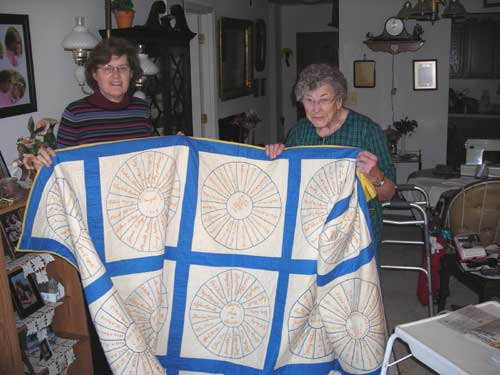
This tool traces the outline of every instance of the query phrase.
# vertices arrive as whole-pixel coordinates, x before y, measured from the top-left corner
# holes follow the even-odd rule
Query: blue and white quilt
[[[331,147],[301,147],[287,150],[272,162],[261,148],[179,136],[172,136],[95,145],[58,151],[52,167],[41,170],[32,189],[19,248],[23,251],[49,251],[67,259],[78,268],[93,321],[114,374],[249,374],[379,374],[385,348],[386,329],[368,211],[362,183],[356,172],[355,159],[359,149]]]

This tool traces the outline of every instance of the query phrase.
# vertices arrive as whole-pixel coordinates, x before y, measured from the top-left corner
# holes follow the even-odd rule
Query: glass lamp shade
[[[65,50],[77,50],[81,49],[85,50],[89,50],[93,49],[98,42],[98,39],[91,33],[87,30],[86,21],[86,17],[75,17],[75,25],[73,29],[63,40],[62,45]]]
[[[158,67],[149,59],[147,55],[143,53],[138,54],[140,65],[143,71],[143,74],[146,76],[154,75],[158,73]]]
[[[461,3],[459,0],[449,0],[448,4],[445,8],[442,14],[443,19],[444,18],[460,18],[465,17],[466,13],[467,13],[465,8]]]

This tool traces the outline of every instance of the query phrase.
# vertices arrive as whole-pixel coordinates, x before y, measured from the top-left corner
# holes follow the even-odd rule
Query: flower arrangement
[[[418,122],[415,120],[409,120],[408,117],[404,117],[406,118],[400,120],[393,123],[394,128],[398,134],[400,139],[401,136],[410,135],[415,132],[417,127],[418,127]]]
[[[35,124],[33,118],[30,116],[27,127],[29,132],[29,137],[21,137],[17,139],[16,146],[17,144],[18,158],[13,163],[15,166],[27,171],[34,170],[33,161],[42,147],[47,147],[56,148],[56,139],[54,133],[54,128],[58,121],[50,118],[44,118],[40,120]]]
[[[248,130],[254,129],[262,120],[259,118],[255,110],[251,109],[247,112],[245,112],[240,114],[236,116],[232,122],[234,126],[242,127]]]

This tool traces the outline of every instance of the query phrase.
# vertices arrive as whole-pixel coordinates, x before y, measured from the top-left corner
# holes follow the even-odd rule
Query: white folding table
[[[390,337],[388,341],[382,366],[381,375],[386,375],[388,367],[392,366],[412,356],[438,373],[445,375],[459,375],[463,374],[478,375],[500,375],[500,349],[495,348],[452,329],[438,322],[448,314],[437,316],[396,326],[395,331]],[[411,354],[390,363],[393,343],[397,338],[408,344]],[[500,302],[489,301],[475,306],[500,318]]]

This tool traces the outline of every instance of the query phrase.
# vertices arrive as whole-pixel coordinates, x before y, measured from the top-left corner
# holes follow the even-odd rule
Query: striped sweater
[[[62,116],[57,135],[57,144],[58,148],[80,145],[98,142],[122,140],[147,137],[153,135],[153,127],[151,123],[149,109],[146,102],[141,99],[127,96],[119,103],[110,102],[97,90],[94,94],[71,103],[67,106]]]

